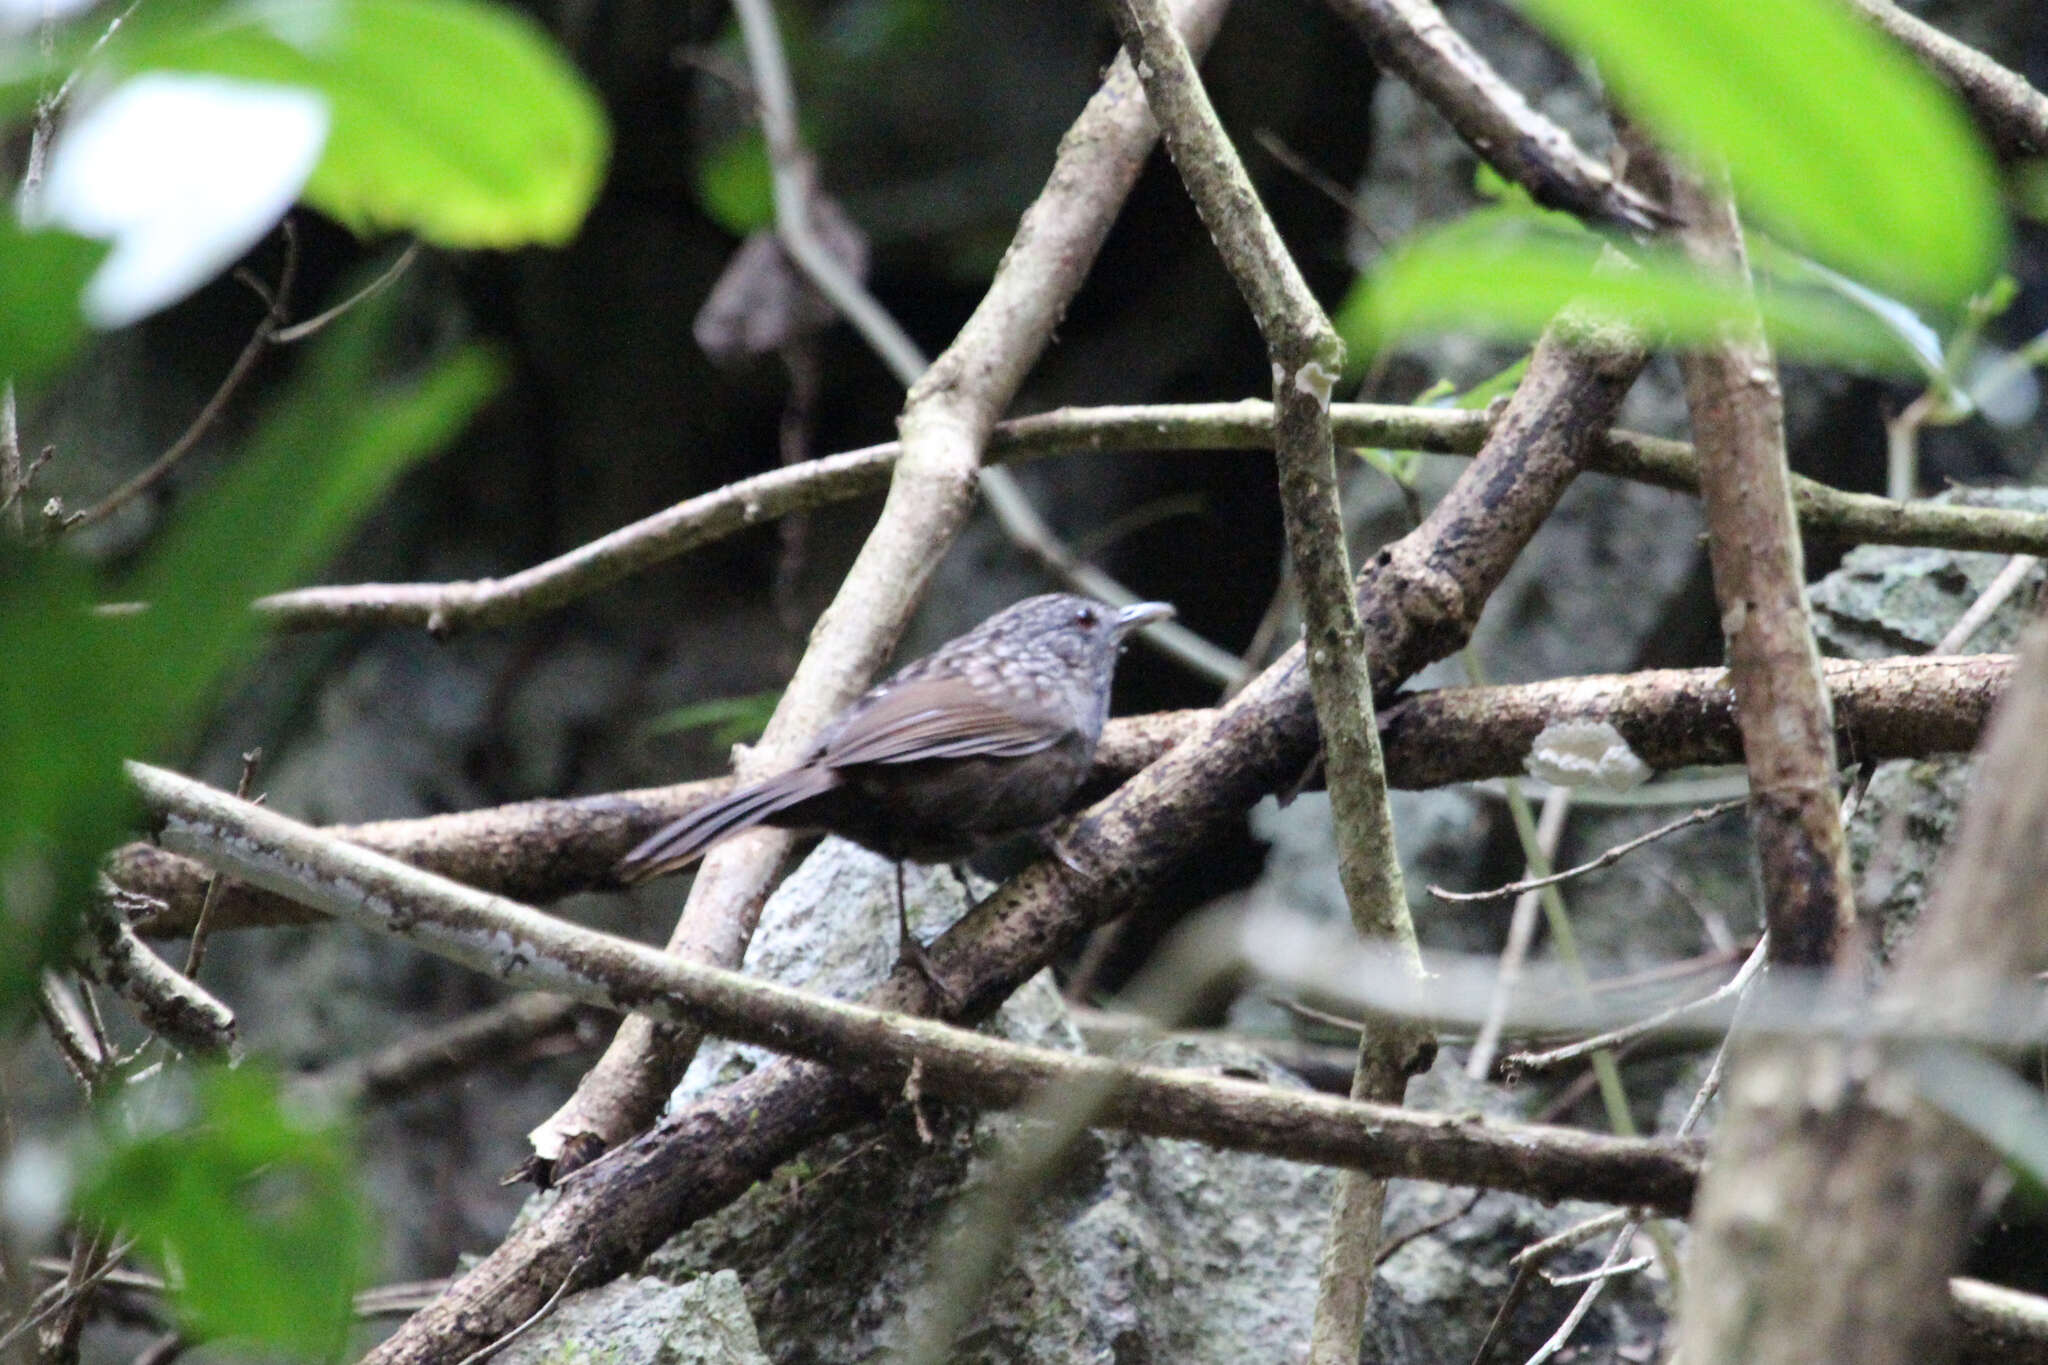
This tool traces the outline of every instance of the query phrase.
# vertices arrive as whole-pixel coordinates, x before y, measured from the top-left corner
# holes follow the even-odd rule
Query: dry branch
[[[1413,789],[1517,775],[1536,735],[1553,721],[1605,720],[1615,726],[1639,756],[1657,770],[1741,762],[1733,699],[1720,668],[1581,677],[1512,686],[1443,689],[1402,695],[1382,712],[1382,739],[1391,785]],[[612,872],[620,855],[656,829],[729,790],[729,778],[596,796],[532,801],[447,815],[332,827],[335,836],[488,890],[532,903],[616,885]],[[1987,655],[1958,658],[1900,658],[1867,662],[1829,661],[1826,666],[1843,762],[1920,757],[1970,750],[2011,671],[2011,656]],[[202,868],[149,844],[129,844],[113,854],[109,876],[138,897],[135,927],[152,936],[189,933],[208,879]],[[1099,797],[1205,724],[1206,712],[1188,711],[1115,719],[1106,728],[1089,791]],[[257,889],[230,885],[220,900],[214,925],[221,929],[304,922],[312,917],[302,908]]]
[[[468,628],[503,625],[558,608],[660,563],[781,517],[878,492],[885,487],[902,445],[894,441],[757,474],[686,500],[528,569],[497,579],[444,583],[334,585],[295,590],[260,599],[254,606],[278,628],[298,630],[374,625],[416,625],[443,636]],[[999,423],[991,433],[985,459],[1008,461],[1084,452],[1271,449],[1274,437],[1271,403],[1249,399],[1236,402],[1064,409]],[[1839,542],[1895,544],[2048,556],[2048,516],[2013,509],[1910,503],[1841,490],[1795,475],[1791,483],[1803,533]],[[1486,413],[1378,404],[1333,404],[1333,436],[1341,444],[1469,456],[1482,448],[1494,424]],[[1585,459],[1587,469],[1683,492],[1697,492],[1696,459],[1687,443],[1614,429],[1597,438]]]
[[[1426,1115],[1265,1085],[1023,1045],[941,1023],[839,1001],[734,971],[694,964],[639,943],[590,930],[343,843],[262,807],[163,770],[131,763],[128,773],[159,823],[163,840],[232,873],[516,986],[556,993],[610,1010],[630,1010],[830,1064],[888,1096],[901,1090],[914,1064],[925,1095],[988,1107],[1015,1108],[1055,1084],[1111,1090],[1104,1126],[1310,1161],[1532,1193],[1646,1203],[1673,1212],[1686,1207],[1697,1175],[1697,1151],[1683,1144],[1622,1140],[1571,1130],[1466,1116]]]
[[[1760,865],[1773,962],[1816,968],[1835,962],[1854,927],[1855,915],[1839,801],[1829,699],[1807,606],[1804,567],[1788,476],[1781,389],[1773,355],[1755,312],[1723,327],[1715,343],[1681,357],[1709,531],[1709,553],[1750,780],[1750,825]],[[1749,269],[1733,199],[1723,190],[1675,169],[1670,175],[1671,201],[1685,222],[1676,234],[1690,259],[1746,287]]]
[[[1333,8],[1360,31],[1378,64],[1401,79],[1440,113],[1478,156],[1506,178],[1521,185],[1539,204],[1619,227],[1647,232],[1665,220],[1662,210],[1634,188],[1620,182],[1605,167],[1581,150],[1566,130],[1538,112],[1448,22],[1432,0],[1333,0]]]
[[[1128,52],[1133,53],[1174,163],[1266,342],[1273,375],[1276,465],[1288,556],[1304,614],[1305,655],[1334,815],[1337,869],[1354,924],[1362,936],[1405,947],[1413,974],[1421,975],[1387,800],[1386,779],[1341,507],[1329,410],[1332,392],[1344,369],[1344,347],[1283,243],[1213,109],[1162,0],[1121,0],[1114,12]],[[1385,1199],[1385,1180],[1348,1171],[1340,1178],[1310,1346],[1311,1363],[1354,1361],[1368,1301]],[[1361,1034],[1352,1098],[1399,1105],[1412,1072],[1426,1068],[1435,1040],[1426,1026],[1403,1020],[1374,1020]]]
[[[1910,51],[1958,93],[2001,159],[2010,162],[2030,160],[2048,152],[2048,99],[2023,77],[1888,0],[1848,0],[1850,6]]]

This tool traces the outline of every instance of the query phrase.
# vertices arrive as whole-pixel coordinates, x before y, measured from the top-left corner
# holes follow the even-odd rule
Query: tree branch
[[[1103,1126],[1285,1157],[1528,1192],[1545,1198],[1590,1197],[1683,1211],[1698,1173],[1696,1150],[1682,1144],[1620,1140],[1563,1128],[1403,1112],[1397,1108],[1012,1043],[959,1027],[823,997],[739,972],[696,964],[648,946],[579,926],[343,843],[267,809],[167,771],[131,762],[128,775],[160,823],[164,841],[233,874],[514,985],[683,1024],[838,1067],[887,1095],[900,1090],[914,1064],[927,1095],[985,1107],[1016,1108],[1050,1085],[1104,1086],[1112,1091]]]
[[[1901,44],[1957,92],[2002,161],[2025,161],[2048,153],[2048,99],[2020,75],[1888,0],[1848,0],[1850,7]]]
[[[1644,194],[1618,181],[1605,167],[1581,150],[1566,130],[1538,112],[1448,22],[1432,0],[1333,0],[1333,8],[1361,32],[1377,64],[1399,78],[1438,111],[1479,157],[1506,178],[1521,185],[1541,205],[1570,212],[1590,221],[1647,232],[1665,223],[1669,216]]]
[[[1392,785],[1414,789],[1517,775],[1537,733],[1554,721],[1603,720],[1614,725],[1643,760],[1658,770],[1741,761],[1733,700],[1721,668],[1571,678],[1530,684],[1404,693],[1382,713],[1382,742]],[[332,827],[334,836],[485,889],[534,903],[616,885],[611,873],[619,857],[642,838],[730,789],[729,778],[595,796],[539,800],[452,814]],[[1845,761],[1924,757],[1973,748],[2012,667],[2009,655],[1951,659],[1910,657],[1869,662],[1827,661],[1825,671],[1834,700],[1839,750]],[[208,878],[197,866],[148,844],[129,844],[112,854],[109,876],[138,898],[134,926],[152,937],[190,932]],[[1113,719],[1106,728],[1088,791],[1101,796],[1207,723],[1208,712],[1186,711]],[[306,922],[308,912],[265,891],[229,884],[221,899],[214,926],[223,929]]]
[[[1832,718],[1806,599],[1804,567],[1788,478],[1781,390],[1774,358],[1753,310],[1749,317],[1725,326],[1717,343],[1682,357],[1709,531],[1709,552],[1750,779],[1750,825],[1758,852],[1773,962],[1816,968],[1835,962],[1855,927],[1855,912],[1837,790]],[[1671,199],[1684,224],[1675,234],[1690,258],[1747,288],[1749,268],[1734,204],[1726,190],[1669,168]]]
[[[1275,451],[1286,542],[1305,620],[1306,659],[1334,815],[1338,875],[1359,935],[1403,947],[1413,974],[1422,974],[1387,802],[1386,778],[1339,497],[1329,405],[1344,366],[1344,347],[1291,258],[1212,107],[1191,58],[1175,32],[1163,0],[1120,0],[1113,10],[1183,181],[1266,341],[1274,381]],[[1369,1299],[1385,1196],[1385,1180],[1348,1174],[1339,1181],[1335,1216],[1324,1259],[1309,1360],[1322,1365],[1355,1359]],[[1400,1105],[1411,1072],[1426,1068],[1435,1038],[1414,1020],[1372,1020],[1361,1033],[1352,1098]]]
[[[502,625],[555,609],[661,563],[780,517],[874,493],[885,487],[902,445],[892,441],[754,475],[689,499],[508,577],[468,582],[321,586],[260,598],[254,607],[280,629],[302,630],[371,625],[417,625],[443,637],[463,629]],[[1272,406],[1261,399],[1222,403],[1064,409],[1000,423],[990,433],[987,460],[1018,460],[1084,452],[1271,449],[1274,438]],[[2048,515],[2009,509],[1897,501],[1839,490],[1794,474],[1794,500],[1803,532],[1841,542],[1895,544],[2048,556]],[[1469,456],[1482,448],[1494,424],[1486,413],[1374,404],[1333,404],[1332,433],[1340,444]],[[1599,436],[1586,455],[1586,469],[1684,492],[1697,492],[1697,461],[1687,443],[1617,430]]]

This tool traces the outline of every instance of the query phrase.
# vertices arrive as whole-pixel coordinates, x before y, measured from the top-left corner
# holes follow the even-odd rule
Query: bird
[[[901,955],[939,986],[922,946],[909,929],[903,891],[903,862],[957,864],[1003,841],[1042,829],[1060,816],[1087,776],[1108,711],[1112,678],[1125,638],[1142,627],[1175,615],[1165,602],[1141,602],[1118,608],[1078,594],[1053,593],[1019,601],[869,689],[832,720],[795,767],[739,788],[669,824],[633,848],[617,866],[619,881],[634,885],[687,867],[720,840],[758,825],[837,834],[895,861]]]

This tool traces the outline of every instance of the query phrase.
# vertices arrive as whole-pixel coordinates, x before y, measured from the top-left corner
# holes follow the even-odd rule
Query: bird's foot
[[[938,998],[941,1014],[949,1017],[961,1014],[965,1006],[965,999],[961,992],[945,979],[925,945],[906,929],[900,938],[898,960],[899,966],[908,967],[924,979]]]
[[[1045,850],[1064,869],[1075,876],[1085,880],[1089,874],[1078,858],[1069,848],[1066,841],[1067,835],[1077,827],[1079,821],[1068,821],[1044,835]]]

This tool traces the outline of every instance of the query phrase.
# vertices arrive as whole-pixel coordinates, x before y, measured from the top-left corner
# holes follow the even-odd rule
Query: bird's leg
[[[895,863],[896,904],[899,920],[899,963],[917,971],[938,995],[944,1014],[958,1014],[965,1005],[958,991],[943,979],[925,946],[915,937],[908,923],[904,865],[900,858]]]
[[[907,957],[910,945],[916,943],[907,920],[907,902],[905,886],[905,873],[903,861],[897,858],[894,863],[896,907],[899,919],[899,941],[903,948],[903,952]]]

